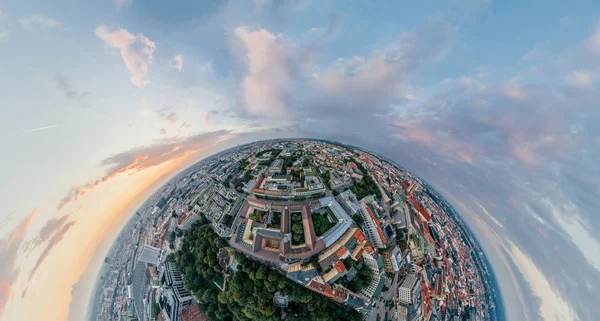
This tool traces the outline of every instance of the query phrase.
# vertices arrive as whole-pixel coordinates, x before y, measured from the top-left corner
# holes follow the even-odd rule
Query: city
[[[89,320],[149,320],[192,321],[232,318],[225,311],[217,316],[209,307],[212,299],[222,309],[234,309],[226,294],[235,286],[236,273],[247,273],[251,279],[263,280],[259,274],[268,273],[264,280],[280,287],[270,298],[260,299],[253,311],[242,315],[235,314],[235,320],[258,319],[285,319],[300,315],[299,307],[292,307],[298,299],[286,292],[300,286],[344,306],[366,320],[501,320],[503,316],[502,302],[492,271],[482,250],[456,212],[443,198],[419,178],[392,162],[364,150],[327,141],[300,139],[264,141],[236,147],[200,161],[175,177],[142,206],[125,227],[106,258],[93,300]],[[214,251],[192,246],[199,234],[219,236]],[[204,260],[213,271],[206,273],[189,268],[208,253],[212,256]],[[210,284],[211,289],[198,294],[198,278]],[[259,266],[257,271],[242,271],[250,266]]]

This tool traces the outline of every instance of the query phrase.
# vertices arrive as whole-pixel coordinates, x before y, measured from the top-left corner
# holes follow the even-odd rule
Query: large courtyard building
[[[241,208],[239,217],[240,223],[230,240],[235,248],[257,259],[277,264],[282,263],[293,263],[305,260],[321,252],[336,241],[350,228],[352,221],[350,217],[334,198],[328,197],[318,200],[299,202],[280,202],[247,198]],[[322,235],[317,235],[313,223],[313,215],[328,215],[325,217],[333,226]],[[302,233],[302,238],[297,244],[293,244],[291,235],[295,233]],[[326,214],[317,213],[321,210],[325,210]],[[300,230],[296,229],[293,225],[301,226]]]

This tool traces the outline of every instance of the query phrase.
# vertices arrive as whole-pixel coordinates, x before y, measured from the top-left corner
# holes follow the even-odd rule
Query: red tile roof
[[[345,254],[345,253],[349,251],[347,250],[346,247],[342,247],[344,246],[340,247],[336,252],[337,257],[341,259]]]
[[[339,273],[341,273],[345,271],[345,266],[342,261],[338,261],[334,266]]]

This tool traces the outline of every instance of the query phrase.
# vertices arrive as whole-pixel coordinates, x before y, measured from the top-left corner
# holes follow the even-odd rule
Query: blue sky
[[[23,319],[39,317],[23,307],[38,303],[52,288],[57,299],[43,311],[54,320],[77,320],[84,310],[102,258],[130,211],[163,182],[196,159],[239,143],[267,138],[300,136],[333,139],[374,150],[409,168],[442,192],[459,210],[482,243],[497,274],[510,320],[590,320],[600,280],[599,199],[600,120],[598,78],[600,71],[600,5],[595,1],[494,1],[490,0],[446,1],[175,1],[106,0],[102,1],[24,1],[0,4],[0,117],[3,166],[0,170],[0,255],[5,259],[0,264],[0,317]],[[56,269],[69,257],[84,258],[65,275],[56,279]]]

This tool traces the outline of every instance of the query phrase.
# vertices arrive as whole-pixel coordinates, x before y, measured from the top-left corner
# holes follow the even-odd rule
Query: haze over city
[[[178,173],[204,158],[237,145],[275,138],[312,138],[329,140],[371,151],[402,166],[433,188],[451,204],[479,243],[496,278],[507,320],[593,320],[600,282],[600,219],[596,210],[600,205],[600,118],[598,80],[600,56],[600,5],[595,1],[495,1],[491,0],[402,2],[398,1],[205,1],[149,2],[134,0],[95,1],[23,1],[0,4],[0,123],[3,127],[0,214],[0,320],[83,320],[89,311],[93,292],[105,259],[120,231],[149,197]]]

